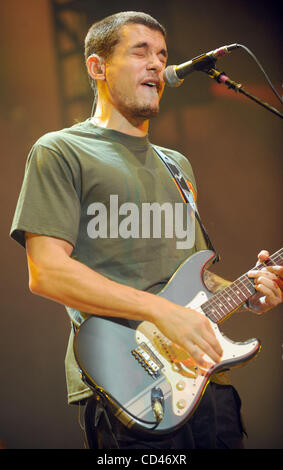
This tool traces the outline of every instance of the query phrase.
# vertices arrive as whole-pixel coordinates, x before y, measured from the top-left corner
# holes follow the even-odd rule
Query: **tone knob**
[[[184,409],[186,405],[186,401],[183,399],[179,399],[181,400],[178,400],[177,404],[177,408],[182,409]]]

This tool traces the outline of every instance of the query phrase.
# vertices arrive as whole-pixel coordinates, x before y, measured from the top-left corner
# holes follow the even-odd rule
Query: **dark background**
[[[22,180],[27,153],[35,140],[44,133],[87,118],[90,114],[92,98],[82,59],[82,44],[89,24],[109,14],[129,9],[149,12],[166,26],[168,33],[169,63],[179,63],[226,44],[237,43],[246,45],[257,56],[280,93],[282,84],[281,17],[280,5],[272,1],[173,1],[90,1],[8,0],[0,3],[1,104],[0,115],[1,137],[1,347],[0,436],[2,447],[28,449],[83,448],[77,407],[67,405],[64,371],[64,359],[70,324],[64,308],[50,301],[31,295],[28,288],[28,277],[24,250],[9,238],[8,234]],[[190,158],[198,181],[199,208],[207,229],[222,258],[214,271],[233,280],[255,264],[257,253],[263,248],[275,253],[282,245],[282,121],[276,116],[247,99],[219,85],[202,72],[196,72],[186,79],[181,88],[165,90],[160,116],[151,123],[151,139],[154,143],[180,150]],[[260,355],[248,365],[233,372],[233,380],[240,393],[249,437],[245,444],[249,448],[282,448],[282,394],[283,390],[282,379],[282,307],[278,307],[264,316],[258,317],[250,313],[236,313],[221,328],[228,337],[238,341],[258,336],[264,344]],[[232,79],[242,83],[244,87],[282,111],[282,107],[268,86],[262,73],[248,54],[242,50],[237,50],[216,64]]]

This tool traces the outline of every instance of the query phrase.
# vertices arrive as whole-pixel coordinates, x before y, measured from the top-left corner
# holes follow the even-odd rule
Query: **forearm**
[[[60,303],[87,313],[92,314],[125,318],[139,320],[148,320],[152,322],[157,301],[157,297],[152,294],[145,292],[114,282],[94,271],[85,265],[71,258],[59,256],[57,260],[43,267],[37,266],[29,258],[30,282],[30,288],[32,292]]]

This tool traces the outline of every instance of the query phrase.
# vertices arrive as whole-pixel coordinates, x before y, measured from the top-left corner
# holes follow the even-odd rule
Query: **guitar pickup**
[[[163,368],[163,365],[156,356],[145,343],[141,343],[138,347],[131,351],[131,353],[135,358],[148,373],[150,375],[155,379],[159,377],[161,368]]]

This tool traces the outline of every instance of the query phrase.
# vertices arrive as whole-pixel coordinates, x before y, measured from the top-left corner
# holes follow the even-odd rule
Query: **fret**
[[[229,288],[231,287],[229,285],[227,288],[218,293],[219,296],[223,303],[225,303],[226,311],[226,313],[228,313],[235,308],[238,304],[233,297],[233,289]],[[231,307],[231,303],[232,305],[232,310]]]
[[[237,293],[239,291],[236,291],[232,293],[231,296],[233,299],[234,304],[234,308],[238,306],[241,302],[242,304],[242,299],[239,297]]]
[[[218,322],[226,316],[232,311],[240,305],[244,301],[241,296],[239,301],[233,294],[233,289],[231,289],[231,286],[229,286],[220,292],[215,295],[204,304],[201,306],[203,310],[212,320]]]
[[[221,319],[221,314],[218,309],[216,300],[213,296],[208,302],[208,306],[211,310],[212,314],[219,320]]]
[[[207,317],[211,319],[213,322],[217,323],[221,321],[223,317],[223,314],[220,314],[218,310],[218,309],[211,308],[211,306],[209,305],[207,305],[205,310],[204,310]],[[203,304],[201,307],[203,308]]]
[[[235,292],[234,283],[230,286],[228,286],[227,291],[230,293],[228,294],[231,299],[233,303],[233,309],[239,305],[239,297],[237,296],[237,292]],[[240,300],[241,302],[241,299]]]
[[[246,300],[246,296],[243,291],[243,286],[241,286],[241,282],[238,278],[231,286],[233,286],[233,291],[235,294],[238,300],[238,305],[245,301]]]
[[[255,293],[255,288],[253,287],[253,283],[251,279],[246,275],[244,275],[240,278],[238,279],[239,283],[241,286],[243,293],[245,293],[247,296],[248,297],[254,293]]]
[[[233,300],[229,295],[228,293],[226,297],[225,298],[225,299],[229,306],[229,309],[233,310],[235,306],[234,307],[232,303],[233,301]]]
[[[237,288],[236,293],[236,298],[231,290],[229,285],[229,287],[220,292],[216,294],[206,302],[200,306],[205,314],[213,321],[217,323],[234,310],[246,300],[247,296],[245,295]],[[229,288],[229,293],[226,292]]]
[[[216,294],[201,305],[203,311],[213,322],[217,323],[237,308],[256,292],[252,280],[248,277],[247,273],[245,273],[231,284],[227,287]],[[254,270],[259,270],[269,265],[283,265],[283,248],[282,248],[269,258],[268,262],[262,263],[252,269]]]
[[[212,308],[209,301],[208,301],[201,305],[201,307],[203,311],[209,319],[210,318],[213,322],[218,323],[221,319],[222,318],[218,316],[216,310]]]
[[[249,278],[245,275],[244,275],[229,286],[216,294],[205,303],[201,306],[203,310],[210,319],[217,322],[221,320],[230,313],[237,308],[251,296],[255,291]]]
[[[226,313],[225,310],[225,305],[223,301],[221,299],[218,293],[217,295],[213,297],[212,304],[214,308],[220,316],[220,319],[223,315],[223,312]]]

